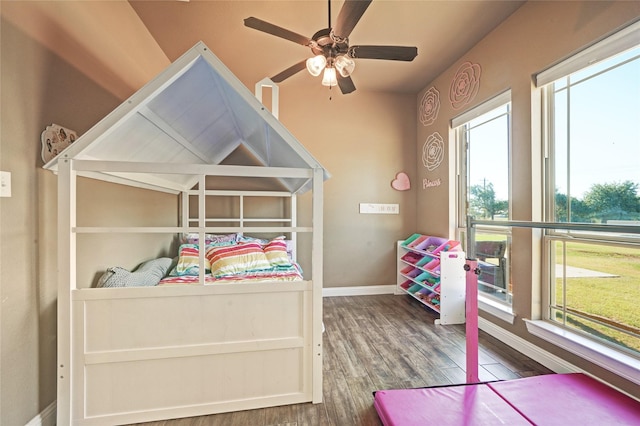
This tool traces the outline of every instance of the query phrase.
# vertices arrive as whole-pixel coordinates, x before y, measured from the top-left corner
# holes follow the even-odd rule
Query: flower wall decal
[[[480,84],[481,68],[479,64],[474,64],[470,62],[465,62],[459,67],[451,84],[449,95],[452,106],[455,109],[459,109],[473,100],[478,92]]]
[[[419,115],[420,120],[424,126],[432,124],[437,118],[440,107],[440,93],[435,87],[431,87],[424,94],[420,103],[419,111]]]
[[[437,131],[428,137],[423,147],[422,160],[424,165],[428,171],[432,171],[439,167],[444,158],[444,152],[445,150],[443,138]]]

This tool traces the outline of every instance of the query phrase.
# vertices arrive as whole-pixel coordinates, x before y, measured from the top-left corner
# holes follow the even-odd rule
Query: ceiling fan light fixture
[[[317,55],[317,56],[307,59],[306,64],[307,69],[310,74],[315,77],[319,76],[323,69],[325,69],[326,63],[326,58],[322,55]]]
[[[337,57],[335,63],[335,67],[342,77],[349,77],[355,68],[355,61],[351,58],[346,55],[341,55]]]
[[[335,27],[331,23],[331,0],[327,0],[328,6],[328,27],[318,30],[313,36],[308,37],[254,17],[244,19],[244,26],[299,44],[310,49],[313,57],[308,59],[303,59],[271,78],[274,82],[279,83],[306,68],[312,76],[319,76],[324,69],[322,84],[329,87],[339,86],[341,93],[346,95],[356,90],[351,76],[355,68],[355,59],[370,59],[404,61],[412,61],[417,55],[417,47],[385,45],[362,45],[350,46],[349,37],[354,29],[373,0],[344,0],[337,16]]]
[[[337,85],[337,82],[336,69],[332,67],[327,67],[324,71],[322,83],[323,87],[324,86],[332,87]]]

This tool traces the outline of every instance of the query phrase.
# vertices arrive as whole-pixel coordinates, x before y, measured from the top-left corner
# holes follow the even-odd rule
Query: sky
[[[555,105],[556,149],[552,156],[556,166],[556,187],[560,193],[567,194],[567,137],[571,142],[569,153],[571,159],[570,178],[571,196],[581,199],[594,184],[617,183],[629,180],[640,185],[640,46],[610,60],[595,65],[571,76],[571,86],[569,92],[564,84],[556,84],[557,92]],[[497,199],[504,200],[508,198],[508,153],[505,109],[487,114],[494,119],[471,131],[471,185],[482,185],[485,181],[493,183]],[[568,134],[566,125],[567,109],[567,93],[570,93],[569,111],[572,124]],[[615,63],[626,62],[624,65],[606,73],[597,74]]]
[[[619,57],[620,61],[634,59],[623,66],[590,79],[584,78],[604,68],[609,61],[572,76],[572,80],[577,82],[570,88],[570,104],[572,125],[570,129],[571,151],[571,195],[580,198],[595,184],[621,182],[628,180],[640,184],[640,47]],[[566,194],[566,185],[557,185],[561,191]],[[562,108],[562,114],[566,113],[566,108]],[[566,99],[566,92],[562,97]],[[563,170],[566,175],[566,166]],[[566,126],[561,130],[566,131]]]

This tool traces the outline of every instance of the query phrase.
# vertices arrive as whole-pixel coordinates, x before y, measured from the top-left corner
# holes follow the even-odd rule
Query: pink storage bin
[[[400,271],[401,273],[402,274],[408,277],[413,278],[417,276],[421,273],[421,270],[417,269],[412,266],[407,266]]]
[[[407,280],[401,284],[400,287],[405,290],[408,291],[410,287],[414,284],[411,280]]]
[[[423,258],[423,256],[419,254],[411,252],[407,253],[401,257],[402,260],[413,265],[414,265],[418,262]]]
[[[447,241],[442,243],[439,247],[434,250],[433,254],[437,254],[444,251],[444,252],[451,251],[455,251],[459,250],[460,246],[460,242],[453,240],[449,240]]]
[[[440,260],[436,258],[431,260],[427,263],[427,264],[423,266],[423,269],[435,272],[440,270]],[[422,265],[417,265],[420,266]]]

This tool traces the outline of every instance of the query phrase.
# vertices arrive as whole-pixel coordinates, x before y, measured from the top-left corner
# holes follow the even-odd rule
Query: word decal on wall
[[[427,178],[424,178],[423,181],[423,189],[425,189],[433,187],[437,187],[441,185],[441,180],[442,179],[438,178],[434,180],[431,180]]]

